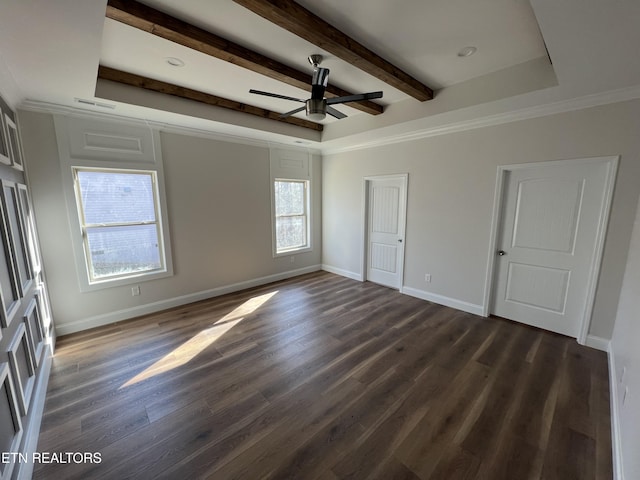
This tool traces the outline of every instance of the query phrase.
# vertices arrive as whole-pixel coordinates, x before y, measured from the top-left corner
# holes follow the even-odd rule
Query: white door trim
[[[585,308],[577,341],[581,344],[585,344],[589,330],[604,247],[607,226],[610,213],[617,170],[619,162],[619,156],[605,156],[554,161],[525,163],[521,164],[498,166],[494,197],[491,225],[488,258],[485,282],[483,316],[489,316],[491,307],[491,300],[494,287],[496,262],[495,257],[502,213],[505,175],[510,171],[542,166],[579,165],[601,163],[607,165],[607,175],[604,202],[599,217],[596,244],[589,269],[588,288]]]
[[[404,268],[406,235],[406,218],[408,191],[408,173],[401,174],[377,175],[363,177],[361,212],[361,235],[360,276],[363,282],[367,280],[368,245],[368,211],[369,205],[368,196],[369,182],[376,180],[402,179],[404,188],[404,197],[401,204],[404,209],[403,224],[399,227],[403,241],[401,249],[401,258],[399,268],[399,273],[400,283],[398,286],[400,293],[403,293],[404,281]]]

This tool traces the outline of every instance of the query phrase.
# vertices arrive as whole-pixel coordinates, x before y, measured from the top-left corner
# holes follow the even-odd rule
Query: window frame
[[[158,182],[158,173],[154,170],[136,169],[112,167],[102,167],[72,166],[72,173],[78,224],[80,231],[86,279],[89,287],[102,286],[110,286],[134,283],[160,276],[166,276],[167,272],[166,244],[163,232],[163,213],[160,200],[160,190]],[[153,200],[155,221],[129,222],[115,222],[94,224],[86,222],[78,174],[80,172],[96,172],[122,174],[149,175],[153,190]],[[158,251],[160,259],[160,268],[135,272],[98,277],[94,275],[93,260],[89,245],[88,230],[93,228],[139,226],[141,225],[155,225],[158,241]]]
[[[276,257],[288,256],[299,253],[307,252],[312,250],[311,221],[312,223],[311,212],[311,181],[297,178],[287,178],[275,177],[271,183],[272,195],[272,234],[273,256]],[[303,215],[277,215],[276,204],[276,182],[281,182],[302,183],[304,187],[304,211]],[[277,224],[277,219],[284,217],[301,217],[305,217],[306,223],[306,244],[301,246],[283,249],[278,249]]]

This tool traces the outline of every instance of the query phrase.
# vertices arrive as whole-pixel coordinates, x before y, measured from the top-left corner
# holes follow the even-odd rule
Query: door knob
[[[502,256],[506,255],[506,252],[503,250],[499,250],[497,253],[498,256]]]
[[[402,239],[398,239],[398,242],[401,243],[404,241]]]

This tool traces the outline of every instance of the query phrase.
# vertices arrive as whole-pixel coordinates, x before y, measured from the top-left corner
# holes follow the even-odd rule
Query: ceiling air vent
[[[92,106],[109,109],[115,109],[115,105],[100,102],[96,102],[96,101],[78,98],[73,99],[78,103],[80,104]]]

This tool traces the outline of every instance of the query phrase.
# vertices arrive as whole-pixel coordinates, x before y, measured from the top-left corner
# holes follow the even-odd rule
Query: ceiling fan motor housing
[[[321,120],[325,118],[326,114],[326,110],[327,104],[326,99],[322,98],[311,98],[305,101],[306,109],[306,115],[312,120]]]
[[[266,92],[251,89],[249,93],[253,93],[297,102],[305,103],[305,107],[299,107],[283,114],[279,117],[285,118],[302,111],[306,109],[306,116],[313,121],[320,121],[326,118],[327,113],[333,117],[339,119],[345,118],[348,116],[331,106],[336,104],[356,102],[382,97],[383,93],[382,91],[359,94],[355,94],[333,97],[328,100],[324,98],[325,90],[328,84],[330,69],[319,67],[323,56],[315,54],[308,57],[309,62],[313,65],[314,69],[311,84],[311,97],[307,100]]]

